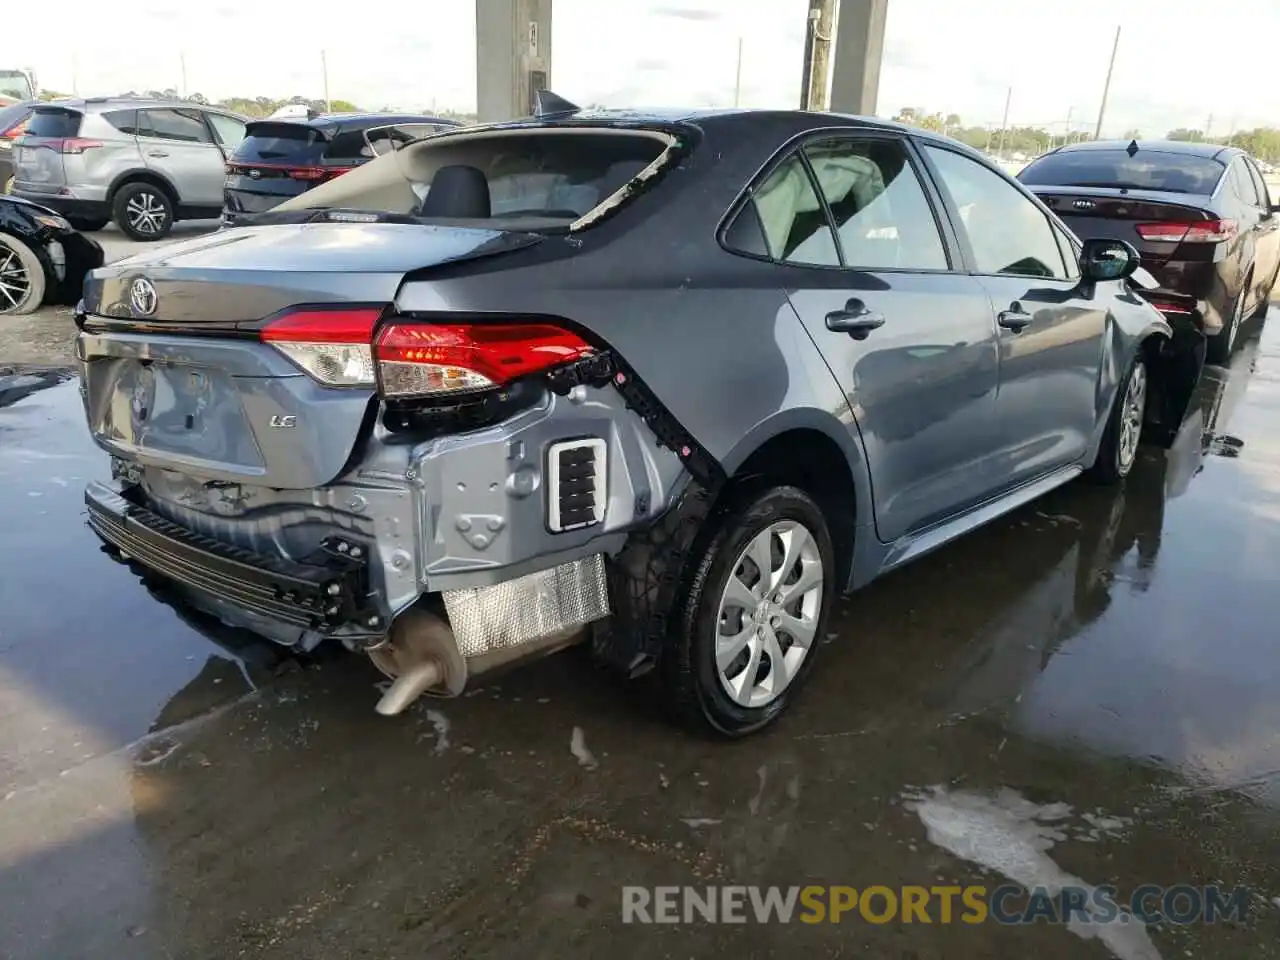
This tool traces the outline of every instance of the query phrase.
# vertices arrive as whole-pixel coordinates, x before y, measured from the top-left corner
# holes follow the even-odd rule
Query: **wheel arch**
[[[791,484],[805,490],[817,500],[827,518],[835,551],[839,581],[848,585],[853,573],[857,527],[872,522],[871,480],[864,452],[850,428],[827,412],[810,408],[793,408],[760,423],[738,443],[724,463],[730,487],[766,478],[772,482]]]
[[[175,186],[169,178],[160,172],[146,168],[133,168],[117,175],[112,181],[107,192],[107,205],[113,205],[117,194],[127,184],[136,182],[147,183],[162,189],[174,207],[175,219],[180,201],[178,192]]]

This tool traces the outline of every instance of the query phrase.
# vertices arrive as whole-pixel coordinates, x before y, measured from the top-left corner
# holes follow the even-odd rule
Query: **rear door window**
[[[163,108],[139,111],[139,135],[179,142],[202,143],[212,143],[211,137],[198,111],[192,110]]]
[[[792,156],[772,172],[753,192],[753,198],[762,226],[768,251],[772,258],[783,262],[821,266],[841,266],[831,225],[810,177],[799,156]]]
[[[1260,197],[1260,205],[1265,209],[1269,211],[1271,206],[1271,200],[1269,190],[1254,161],[1250,158],[1245,158],[1244,163],[1252,179]]]
[[[942,239],[927,196],[911,165],[904,144],[899,140],[843,138],[806,145],[804,149],[832,216],[846,267],[860,269],[947,270],[949,265]]]
[[[1231,164],[1230,171],[1230,178],[1232,186],[1239,199],[1249,206],[1254,207],[1260,206],[1261,202],[1257,189],[1242,160],[1238,159]]]
[[[1056,185],[1110,187],[1162,191],[1208,196],[1213,193],[1226,168],[1224,164],[1210,157],[1140,149],[1131,156],[1125,149],[1099,149],[1089,148],[1049,154],[1029,164],[1017,177],[1026,185]]]
[[[132,136],[138,135],[137,122],[138,111],[134,109],[109,111],[101,115],[112,127],[127,135]]]
[[[81,113],[75,111],[60,109],[37,109],[30,121],[27,130],[27,136],[47,138],[67,138],[74,137],[78,134],[82,117]]]

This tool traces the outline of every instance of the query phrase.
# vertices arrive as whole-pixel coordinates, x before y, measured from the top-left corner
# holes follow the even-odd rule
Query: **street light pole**
[[[737,43],[737,60],[735,84],[734,104],[735,108],[740,106],[742,73],[743,49],[743,38],[739,35]]]
[[[326,112],[331,114],[332,110],[329,92],[329,80],[327,66],[327,53],[323,48],[320,52],[322,68],[324,98],[326,107]]]
[[[1096,140],[1101,139],[1101,131],[1108,99],[1119,42],[1121,30],[1120,26],[1117,26],[1114,42],[1101,100],[1094,138]]]
[[[997,151],[997,156],[1003,157],[1006,134],[1008,126],[1009,115],[1012,93],[1012,87],[1008,87],[1002,123]]]

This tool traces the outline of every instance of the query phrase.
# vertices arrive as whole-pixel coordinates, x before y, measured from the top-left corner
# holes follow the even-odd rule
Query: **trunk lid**
[[[1208,199],[1182,194],[1115,188],[1030,185],[1030,189],[1073,230],[1080,239],[1120,239],[1132,244],[1142,253],[1143,263],[1157,278],[1163,279],[1160,271],[1177,253],[1177,259],[1199,259],[1204,253],[1205,244],[1187,245],[1201,248],[1190,256],[1176,242],[1152,241],[1142,238],[1137,229],[1138,224],[1187,223],[1212,220],[1214,216],[1196,203]]]
[[[86,283],[81,335],[78,344],[87,417],[95,441],[118,457],[208,480],[289,489],[323,486],[342,472],[370,421],[375,398],[372,387],[326,387],[257,335],[265,318],[296,306],[391,304],[406,272],[520,249],[541,239],[535,235],[422,224],[309,222],[233,229],[155,250],[96,270]]]
[[[15,179],[23,191],[38,194],[58,195],[67,183],[65,163],[66,152],[78,150],[77,140],[83,114],[75,110],[57,107],[41,106],[34,111],[23,137],[14,144]]]

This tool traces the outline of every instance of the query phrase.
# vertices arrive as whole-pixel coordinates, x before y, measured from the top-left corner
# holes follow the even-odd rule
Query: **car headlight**
[[[31,218],[44,226],[60,230],[67,231],[72,229],[70,223],[65,219],[59,216],[50,214],[36,214]]]

